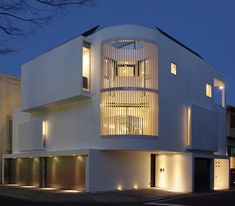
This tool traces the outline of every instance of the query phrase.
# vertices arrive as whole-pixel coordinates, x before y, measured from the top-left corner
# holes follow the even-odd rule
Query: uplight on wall
[[[43,143],[43,147],[46,147],[46,143],[47,131],[47,121],[43,120],[45,121],[42,121],[42,133]]]
[[[191,107],[187,107],[187,146],[190,146],[191,144]]]
[[[225,102],[225,86],[224,82],[218,79],[214,79],[214,92],[215,94],[214,99],[214,103],[218,104],[216,105],[222,105],[220,106],[225,107],[226,103]]]
[[[47,135],[47,121],[44,120],[42,123],[42,133],[43,137],[46,137]]]

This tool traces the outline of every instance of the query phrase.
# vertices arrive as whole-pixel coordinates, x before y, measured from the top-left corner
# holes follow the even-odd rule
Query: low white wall
[[[18,149],[21,151],[43,150],[45,149],[43,144],[44,144],[43,136],[42,131],[42,120],[38,119],[40,120],[36,120],[22,123],[18,125],[18,137],[20,141],[18,141]]]
[[[229,189],[229,160],[227,159],[215,159],[214,162],[214,189],[217,190],[225,189]]]
[[[106,151],[90,150],[89,157],[89,171],[86,173],[89,173],[89,181],[87,189],[90,192],[101,191],[116,190],[121,189],[123,190],[132,189],[135,187],[141,188],[145,188],[149,187],[150,177],[150,153],[138,152],[126,152],[110,151]]]
[[[163,189],[166,189],[179,192],[192,192],[192,155],[190,154],[182,154],[179,153],[175,154],[167,154],[157,155],[156,158],[156,186]]]

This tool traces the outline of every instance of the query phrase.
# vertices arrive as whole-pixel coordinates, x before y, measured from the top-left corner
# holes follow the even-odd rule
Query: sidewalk
[[[108,203],[137,203],[150,201],[162,199],[175,196],[185,195],[187,194],[166,191],[157,189],[144,189],[124,191],[105,192],[93,193],[82,193],[65,192],[57,190],[44,190],[36,188],[24,188],[16,186],[12,186],[0,185],[0,196],[3,196],[17,198],[29,201],[37,202],[66,203]]]

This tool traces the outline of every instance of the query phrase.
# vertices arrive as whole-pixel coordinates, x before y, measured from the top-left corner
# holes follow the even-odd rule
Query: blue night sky
[[[42,30],[38,30],[34,35],[22,40],[12,42],[13,46],[19,51],[6,55],[0,56],[0,72],[20,76],[20,66],[29,60],[79,34],[97,25],[106,26],[121,24],[138,24],[151,27],[158,26],[171,35],[198,53],[209,63],[227,75],[227,104],[235,105],[235,70],[234,66],[235,56],[235,0],[98,0],[95,6],[73,10],[69,15],[60,17],[54,20]]]

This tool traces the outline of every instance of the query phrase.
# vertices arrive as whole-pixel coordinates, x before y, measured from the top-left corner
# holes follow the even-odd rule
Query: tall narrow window
[[[12,153],[12,117],[7,117],[7,121],[8,129],[7,142],[6,140],[7,146],[6,153]]]
[[[82,81],[83,89],[84,91],[88,91],[89,93],[90,89],[90,43],[86,42],[83,42],[83,46],[82,50],[83,54],[82,61]]]
[[[206,83],[206,96],[212,98],[212,86],[210,84]]]
[[[177,73],[177,68],[176,64],[172,63],[171,64],[171,74],[176,75]]]

